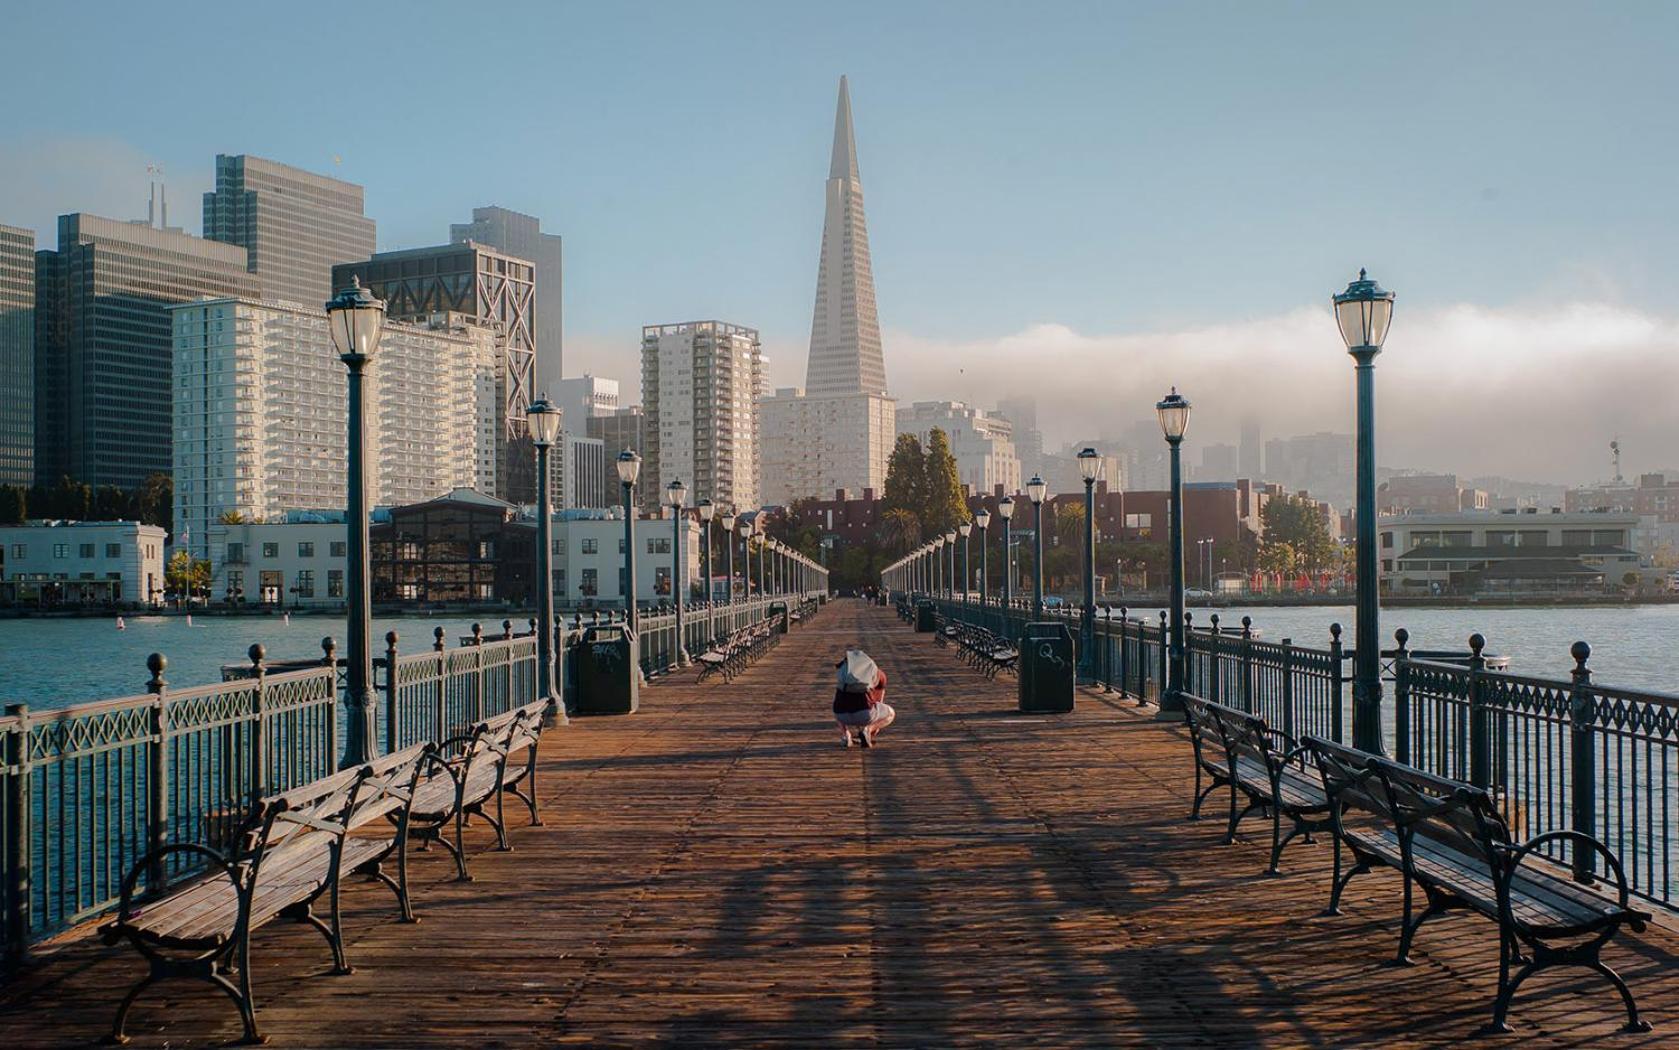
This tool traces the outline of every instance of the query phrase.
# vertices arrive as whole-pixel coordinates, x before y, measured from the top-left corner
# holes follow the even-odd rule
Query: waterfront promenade
[[[1222,822],[1186,823],[1191,772],[1185,735],[1117,697],[1086,692],[1072,716],[1016,716],[1012,679],[989,682],[882,609],[839,601],[730,685],[684,675],[644,689],[640,714],[577,722],[545,736],[541,777],[545,828],[513,827],[514,852],[475,854],[476,883],[452,883],[445,855],[419,855],[413,871],[419,926],[393,922],[386,890],[357,884],[345,899],[352,976],[331,977],[321,938],[303,927],[271,926],[256,935],[253,972],[262,1026],[276,1046],[774,1045],[1445,1046],[1467,1043],[1487,1016],[1498,967],[1490,923],[1453,915],[1423,928],[1410,968],[1392,966],[1400,898],[1394,877],[1375,873],[1353,882],[1344,917],[1326,919],[1328,845],[1291,847],[1282,878],[1265,878],[1261,822],[1237,846],[1221,846]],[[1511,1018],[1518,1032],[1488,1045],[1659,1047],[1679,1038],[1679,936],[1657,929],[1619,938],[1605,958],[1626,976],[1655,1032],[1623,1036],[1614,992],[1596,980],[1542,974],[1524,987]],[[104,1033],[122,990],[141,973],[137,956],[83,938],[59,945],[0,991],[0,1042],[9,1047],[88,1045]],[[878,750],[841,749],[826,713],[833,653],[858,641],[885,667],[899,719]],[[176,983],[141,1001],[129,1025],[137,1046],[205,1046],[238,1036],[228,1000],[202,984]]]

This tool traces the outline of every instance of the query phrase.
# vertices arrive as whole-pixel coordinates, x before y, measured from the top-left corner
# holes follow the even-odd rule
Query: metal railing
[[[806,593],[792,593],[724,603],[693,602],[683,609],[683,648],[690,660],[736,631],[777,615],[813,606],[826,597],[824,591]],[[679,666],[675,610],[671,606],[661,605],[639,613],[637,636],[638,655],[644,676],[650,680],[674,672]],[[576,633],[592,625],[622,623],[626,620],[622,610],[596,611],[586,618],[579,614],[572,620],[571,629]]]

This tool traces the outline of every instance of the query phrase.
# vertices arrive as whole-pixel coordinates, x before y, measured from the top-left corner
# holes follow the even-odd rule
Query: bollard
[[[399,711],[398,668],[398,647],[399,635],[397,631],[393,630],[386,633],[385,725],[386,746],[385,753],[389,754],[397,750],[402,739]]]
[[[1589,643],[1578,641],[1571,646],[1571,654],[1576,664],[1571,673],[1570,718],[1571,809],[1571,830],[1596,838],[1595,747],[1596,704],[1591,688],[1591,672],[1586,665],[1591,653]],[[1596,854],[1592,849],[1571,844],[1571,863],[1574,880],[1589,884],[1594,878]]]
[[[1394,662],[1395,698],[1394,720],[1395,732],[1395,758],[1402,764],[1421,765],[1411,756],[1409,659],[1408,646],[1409,633],[1405,628],[1395,630],[1396,645]]]
[[[1343,709],[1345,693],[1344,688],[1345,684],[1341,671],[1343,657],[1342,628],[1339,623],[1331,623],[1330,628],[1330,677],[1332,684],[1332,699],[1331,708],[1332,724],[1331,731],[1333,740],[1337,743],[1345,743]],[[1371,644],[1380,645],[1372,639]]]

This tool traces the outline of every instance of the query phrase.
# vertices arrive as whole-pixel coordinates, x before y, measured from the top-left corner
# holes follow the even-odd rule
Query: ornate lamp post
[[[956,543],[958,536],[957,532],[954,528],[946,531],[944,537],[947,550],[947,598],[951,600],[955,599],[957,591],[957,558]]]
[[[1094,678],[1095,670],[1094,652],[1095,646],[1095,600],[1094,577],[1095,557],[1094,486],[1101,473],[1102,459],[1094,448],[1086,447],[1078,453],[1077,460],[1085,491],[1084,554],[1083,576],[1084,588],[1081,616],[1081,664],[1086,678]]]
[[[712,500],[708,498],[699,501],[696,508],[701,528],[703,592],[703,604],[709,610],[713,604],[712,593],[713,588],[711,566],[711,525],[716,508]]]
[[[1184,610],[1184,559],[1181,460],[1181,446],[1187,425],[1191,404],[1174,389],[1157,404],[1157,414],[1170,451],[1170,476],[1171,484],[1169,514],[1171,587],[1168,632],[1168,679],[1158,715],[1163,718],[1181,720],[1183,716],[1182,692],[1184,680],[1185,657],[1183,624]]]
[[[1035,553],[1033,599],[1033,620],[1041,620],[1043,616],[1043,516],[1042,507],[1048,487],[1041,477],[1035,475],[1026,486],[1028,498],[1034,507],[1035,517]]]
[[[349,717],[341,769],[371,761],[377,735],[371,685],[371,606],[369,560],[369,520],[363,374],[378,348],[385,316],[385,304],[371,295],[354,279],[350,288],[341,291],[325,304],[332,341],[348,371],[348,462],[347,539],[348,567],[347,592],[347,687],[344,700]]]
[[[1332,299],[1336,318],[1347,349],[1355,362],[1357,405],[1356,462],[1356,541],[1355,570],[1356,620],[1353,684],[1353,743],[1356,748],[1382,754],[1380,655],[1378,639],[1379,598],[1374,437],[1374,359],[1381,350],[1392,318],[1394,294],[1381,288],[1362,268],[1357,279]]]
[[[538,550],[537,569],[539,626],[538,635],[538,689],[540,697],[553,698],[554,673],[554,627],[551,481],[549,467],[549,452],[560,431],[561,411],[544,396],[528,407],[527,417],[537,456],[538,503],[537,540]]]
[[[1002,604],[1005,629],[1012,609],[1013,595],[1013,585],[1011,521],[1015,506],[1014,497],[1005,495],[998,503],[998,513],[1003,523],[1003,579]]]
[[[636,633],[638,626],[637,584],[635,566],[635,553],[633,491],[639,476],[641,458],[634,450],[624,449],[616,459],[616,467],[621,486],[624,517],[624,581],[622,589],[625,605],[626,622],[632,635]]]
[[[688,666],[688,659],[685,645],[684,622],[684,607],[686,603],[687,578],[683,559],[682,542],[686,519],[685,509],[686,486],[678,479],[674,479],[666,488],[667,504],[671,509],[673,535],[672,594],[675,613],[675,629],[677,641],[676,658],[677,668]]]
[[[724,535],[726,554],[726,604],[733,606],[734,532],[737,518],[731,511],[723,514],[719,519],[721,529]]]
[[[963,522],[957,526],[957,531],[962,540],[961,553],[961,601],[964,606],[968,605],[971,586],[971,568],[969,539],[972,529],[972,522]]]
[[[738,529],[741,541],[743,555],[742,560],[742,591],[743,601],[751,602],[750,562],[751,558],[750,538],[752,531],[752,526],[750,522],[744,519],[738,519]]]
[[[982,506],[975,516],[974,522],[979,532],[979,544],[981,549],[980,600],[982,624],[988,623],[989,613],[988,607],[989,597],[988,564],[988,527],[990,520],[990,512]]]

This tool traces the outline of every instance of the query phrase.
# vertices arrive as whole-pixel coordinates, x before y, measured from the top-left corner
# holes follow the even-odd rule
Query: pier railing
[[[1382,651],[1384,676],[1390,684],[1384,720],[1385,743],[1395,757],[1415,767],[1492,789],[1514,834],[1523,837],[1573,829],[1600,839],[1619,855],[1634,893],[1653,901],[1679,907],[1679,696],[1598,685],[1587,666],[1591,648],[1581,641],[1572,647],[1573,668],[1566,679],[1508,673],[1505,662],[1487,656],[1481,635],[1471,636],[1467,657],[1411,651],[1407,631],[1399,630],[1394,648]],[[1349,743],[1351,648],[1342,645],[1340,625],[1331,625],[1327,647],[1258,640],[1247,616],[1235,630],[1223,626],[1215,613],[1202,627],[1186,612],[1184,689],[1258,715],[1294,739],[1309,734]],[[1167,675],[1166,613],[1153,620],[1131,617],[1125,609],[1101,609],[1095,621],[1093,659],[1084,665],[1087,682],[1144,701],[1158,701]],[[940,614],[1016,637],[1031,616],[1029,609],[938,598]],[[1078,637],[1079,609],[1045,608],[1045,619],[1068,619]],[[1568,851],[1588,865],[1590,851]]]

